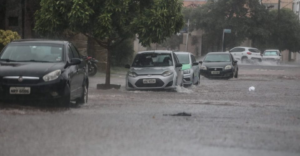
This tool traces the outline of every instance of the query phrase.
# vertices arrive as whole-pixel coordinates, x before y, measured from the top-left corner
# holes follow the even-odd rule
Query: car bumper
[[[167,77],[159,76],[161,75],[158,75],[154,76],[150,76],[152,77],[146,76],[128,77],[127,76],[126,88],[129,89],[142,89],[140,90],[146,89],[144,90],[151,89],[172,89],[176,88],[176,80],[174,77],[176,76],[172,75]],[[151,84],[146,84],[142,81],[145,79],[155,79],[156,82]]]
[[[192,79],[192,74],[184,74],[183,77],[183,84],[185,85],[189,85],[193,84]]]
[[[212,77],[212,78],[214,77],[219,78],[217,77],[223,78],[221,77],[225,78],[232,77],[232,76],[234,72],[234,70],[232,69],[230,70],[226,70],[220,71],[220,74],[214,74],[210,73],[213,71],[207,70],[200,70],[200,74],[205,77]]]
[[[66,83],[65,81],[61,80],[55,80],[57,81],[47,82],[43,82],[35,84],[3,84],[3,82],[0,86],[0,99],[3,100],[40,100],[57,99],[62,97],[63,95],[64,97],[64,91]],[[13,87],[30,87],[30,94],[10,94],[10,88]]]

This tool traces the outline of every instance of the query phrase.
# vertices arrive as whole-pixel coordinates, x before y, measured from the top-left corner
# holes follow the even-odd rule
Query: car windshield
[[[38,44],[31,43],[27,44],[14,44],[8,45],[1,55],[1,60],[3,60],[15,62],[61,62],[63,58],[63,46],[59,44]]]
[[[265,53],[264,51],[264,56],[277,56],[278,54],[278,52],[276,51],[266,51]]]
[[[178,59],[181,64],[190,64],[189,54],[188,56],[188,54],[176,54],[176,55]]]
[[[173,64],[172,58],[171,54],[167,53],[144,53],[140,54],[137,54],[133,62],[133,67],[161,67],[172,66]]]
[[[204,62],[231,62],[230,55],[226,54],[210,54],[206,56],[204,60]]]

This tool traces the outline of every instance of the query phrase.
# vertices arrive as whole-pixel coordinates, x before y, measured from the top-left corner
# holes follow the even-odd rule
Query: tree
[[[21,38],[18,33],[10,30],[1,30],[0,28],[0,51],[9,43],[14,40],[20,39]]]
[[[107,49],[107,58],[106,79],[105,84],[108,88],[110,84],[110,74],[111,54],[114,48],[125,40],[133,37],[136,33],[139,37],[140,43],[145,46],[149,45],[152,43],[160,43],[173,34],[179,31],[183,25],[183,18],[181,12],[182,2],[178,0],[99,0],[41,0],[41,9],[36,12],[36,21],[35,30],[39,33],[46,36],[50,34],[58,35],[62,33],[65,29],[69,29],[73,31],[82,33],[88,37],[93,38],[98,44]]]

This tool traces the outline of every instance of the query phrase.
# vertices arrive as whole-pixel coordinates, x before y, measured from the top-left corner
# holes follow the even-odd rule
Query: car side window
[[[74,58],[80,58],[80,56],[76,48],[71,44],[70,43],[70,47],[71,47]]]
[[[195,56],[193,55],[191,55],[192,63],[195,63],[196,61]]]

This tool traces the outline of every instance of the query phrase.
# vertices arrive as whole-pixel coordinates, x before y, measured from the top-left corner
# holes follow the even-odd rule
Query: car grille
[[[18,79],[2,79],[2,84],[12,85],[16,85],[29,84],[36,84],[40,81],[38,80],[29,80],[25,79],[21,82],[20,83]]]
[[[262,60],[271,61],[275,61],[275,59],[273,58],[265,58]]]
[[[140,79],[134,84],[138,87],[161,87],[165,84],[164,83],[162,80],[158,79],[156,79],[156,83],[154,84],[145,84],[143,83],[143,79]]]
[[[223,71],[223,68],[208,68],[208,71]]]

